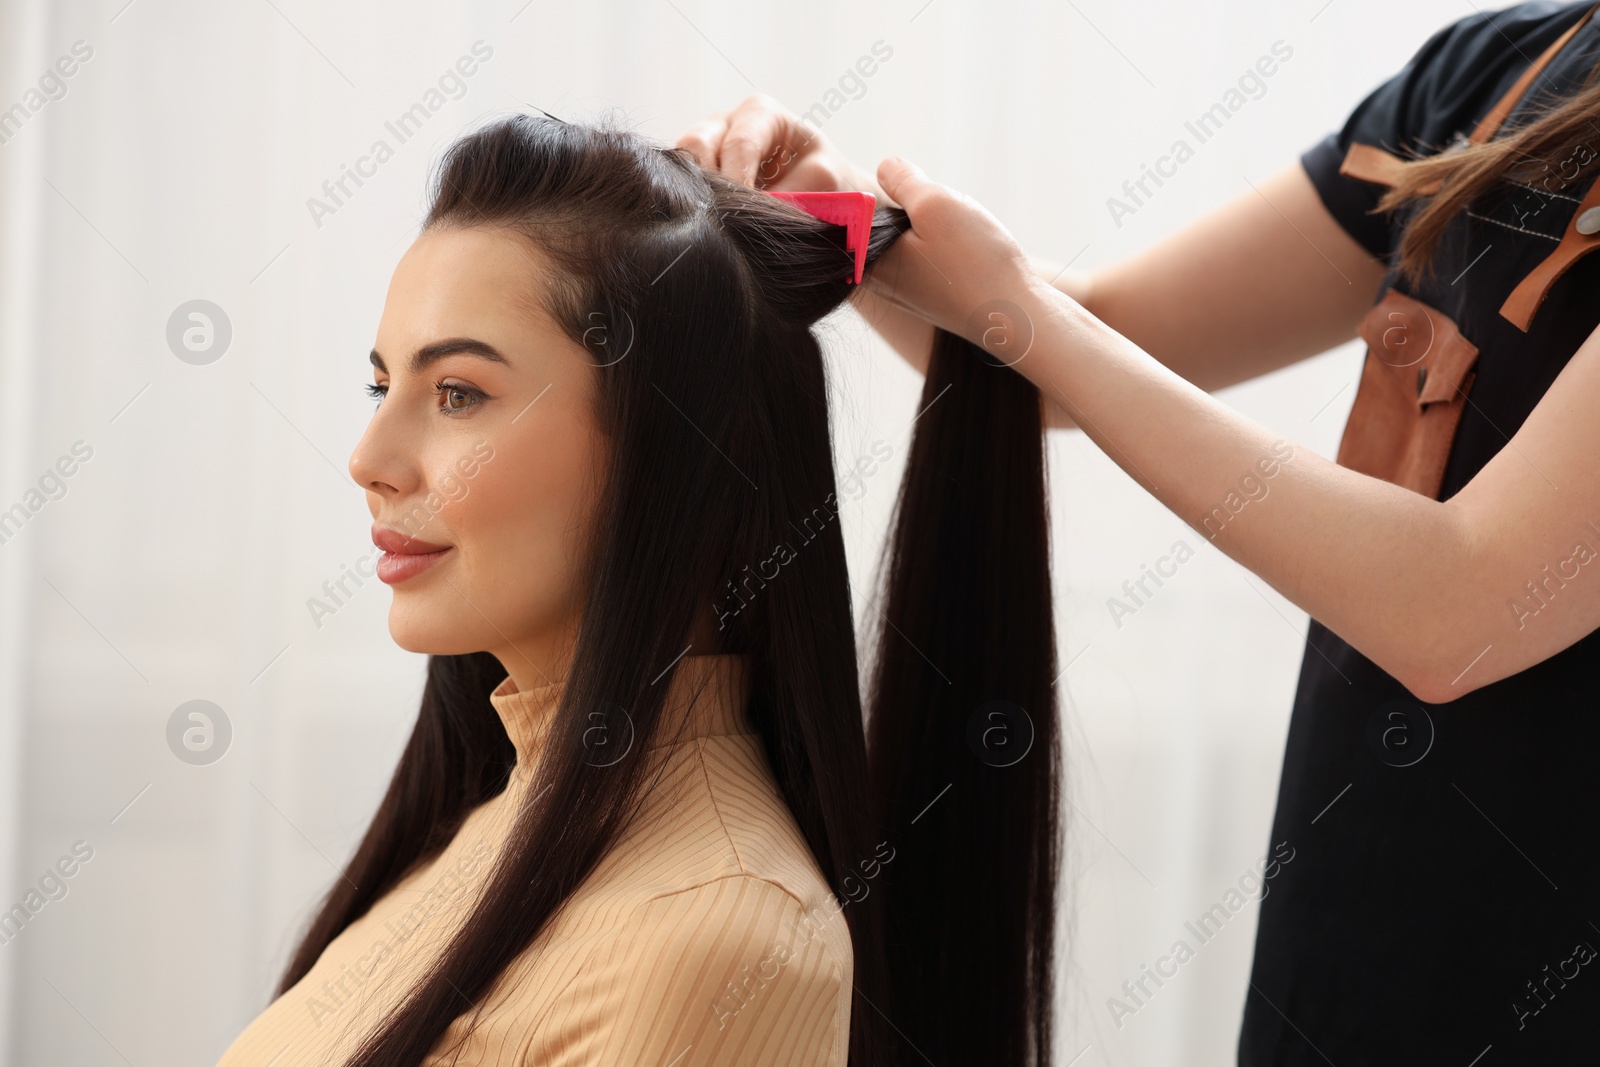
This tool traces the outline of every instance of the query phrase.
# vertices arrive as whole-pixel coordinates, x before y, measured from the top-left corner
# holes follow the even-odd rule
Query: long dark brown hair
[[[494,227],[526,236],[554,263],[546,310],[595,357],[597,419],[612,445],[586,561],[583,617],[535,788],[470,915],[402,1004],[369,1035],[346,1067],[413,1066],[529,945],[603,857],[648,787],[646,758],[669,686],[651,684],[687,646],[696,610],[803,526],[813,534],[724,630],[726,650],[750,654],[754,667],[749,710],[782,793],[847,918],[855,955],[849,1062],[860,1067],[932,1060],[940,1064],[1048,1064],[1059,764],[1052,690],[1054,655],[1038,391],[951,334],[939,338],[926,388],[951,389],[918,420],[891,541],[872,697],[870,764],[841,524],[809,520],[837,509],[824,363],[812,326],[850,295],[843,231],[629,132],[515,115],[468,135],[450,147],[437,174],[425,227]],[[303,978],[330,942],[407,874],[442,851],[472,809],[505,789],[516,755],[487,696],[507,672],[492,655],[430,656],[418,721],[372,824],[294,953],[278,992]],[[636,732],[627,756],[604,768],[580,758],[586,707],[625,707]],[[867,253],[869,269],[907,226],[903,211],[878,209]],[[1016,725],[1031,717],[1031,741],[994,756],[995,708]]]

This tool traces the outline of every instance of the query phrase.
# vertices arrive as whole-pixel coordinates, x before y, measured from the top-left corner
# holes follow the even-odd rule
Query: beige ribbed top
[[[684,656],[673,677],[655,751],[663,774],[618,842],[550,923],[479,1001],[452,1024],[424,1063],[460,1067],[700,1067],[759,1064],[780,1067],[843,1067],[847,1058],[853,970],[852,946],[845,918],[784,801],[745,711],[750,679],[747,655]],[[471,812],[451,844],[433,861],[406,878],[330,943],[306,976],[255,1019],[226,1051],[217,1067],[337,1067],[402,996],[463,920],[505,838],[514,811],[530,792],[562,683],[517,692],[508,675],[489,697],[518,753],[507,790]]]

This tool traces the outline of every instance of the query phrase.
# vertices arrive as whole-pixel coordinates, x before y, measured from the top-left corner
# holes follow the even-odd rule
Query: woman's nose
[[[404,445],[405,435],[397,433],[398,428],[380,407],[349,458],[348,467],[351,478],[363,489],[391,497],[404,495],[415,487],[417,467],[414,456],[407,456]]]

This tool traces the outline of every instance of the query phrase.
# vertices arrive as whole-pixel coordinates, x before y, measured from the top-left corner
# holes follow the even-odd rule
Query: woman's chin
[[[459,655],[481,650],[481,646],[474,646],[470,640],[463,640],[463,628],[449,625],[452,620],[442,618],[440,613],[428,611],[423,604],[403,604],[404,596],[397,593],[389,614],[389,631],[394,642],[402,649],[419,654],[436,655]]]

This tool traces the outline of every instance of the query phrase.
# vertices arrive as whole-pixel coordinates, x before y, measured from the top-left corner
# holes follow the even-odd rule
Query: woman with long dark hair
[[[1311,615],[1269,848],[1291,850],[1264,897],[1238,1055],[1241,1065],[1590,1063],[1600,1009],[1600,797],[1593,762],[1600,745],[1600,419],[1600,137],[1600,24],[1592,4],[1539,2],[1470,15],[1436,33],[1335,132],[1234,202],[1131,259],[1086,276],[1034,270],[1012,236],[981,208],[899,160],[878,168],[884,192],[907,209],[912,227],[870,278],[863,306],[887,336],[920,362],[932,323],[980,342],[996,336],[1026,350],[1012,365],[1043,391],[1053,422],[1073,424],[1178,516]],[[1336,463],[1300,449],[1206,394],[1360,337],[1368,349]],[[691,130],[680,143],[734,178],[816,188],[872,185],[819,136],[769,100],[755,98]],[[1104,1022],[1120,1025],[1155,989],[1140,982],[1106,995]]]
[[[848,298],[856,278],[850,230],[702,168],[686,153],[625,133],[518,115],[462,138],[443,161],[422,232],[396,269],[371,357],[379,406],[349,465],[372,511],[395,641],[430,658],[418,722],[370,827],[293,954],[275,1000],[223,1056],[223,1065],[597,1065],[1049,1063],[1058,761],[1039,391],[951,333],[938,337],[874,613],[882,622],[863,700],[830,437],[827,380],[813,325]],[[862,240],[867,273],[906,227],[903,212],[879,208]]]

